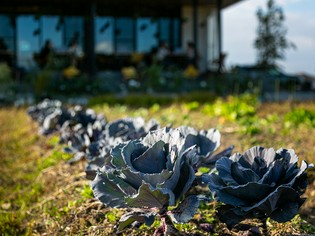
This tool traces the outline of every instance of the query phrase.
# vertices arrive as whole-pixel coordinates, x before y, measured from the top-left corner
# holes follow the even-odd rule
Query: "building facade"
[[[34,54],[38,54],[47,40],[51,41],[56,52],[61,54],[67,51],[71,40],[76,39],[84,54],[86,69],[89,73],[105,68],[100,59],[101,57],[106,65],[106,57],[130,55],[135,52],[146,54],[150,53],[162,41],[168,45],[173,55],[182,54],[186,48],[187,42],[193,42],[196,46],[195,50],[198,56],[198,66],[201,71],[216,69],[212,62],[219,58],[221,51],[221,10],[226,7],[238,2],[238,0],[173,0],[169,1],[163,0],[155,2],[142,0],[127,1],[123,0],[110,1],[106,0],[78,1],[68,0],[64,1],[58,0],[37,1],[33,0],[27,2],[23,0],[3,0],[0,9],[0,37],[12,54],[12,64],[29,70],[37,66]]]

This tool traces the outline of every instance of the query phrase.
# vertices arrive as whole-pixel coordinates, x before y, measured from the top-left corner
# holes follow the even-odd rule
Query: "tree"
[[[279,59],[285,59],[285,50],[291,48],[295,48],[295,45],[291,42],[286,39],[287,29],[283,24],[285,17],[282,8],[278,6],[276,6],[273,0],[268,0],[267,5],[267,9],[265,13],[260,7],[256,13],[258,18],[259,24],[257,30],[257,37],[255,40],[254,45],[257,50],[258,65],[264,67],[273,67],[277,66],[276,61]]]

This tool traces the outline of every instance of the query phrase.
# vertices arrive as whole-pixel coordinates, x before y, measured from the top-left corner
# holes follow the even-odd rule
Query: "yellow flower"
[[[121,70],[121,72],[123,76],[123,78],[128,80],[129,79],[135,79],[137,76],[137,72],[135,68],[131,66],[127,67],[123,67]]]
[[[63,70],[63,74],[65,78],[70,79],[80,74],[80,72],[76,67],[71,65],[71,66],[68,67]]]
[[[198,70],[194,65],[190,64],[184,71],[184,76],[188,78],[195,78],[199,75],[199,71]]]

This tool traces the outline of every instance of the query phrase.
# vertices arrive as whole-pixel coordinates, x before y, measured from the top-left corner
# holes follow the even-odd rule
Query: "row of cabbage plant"
[[[108,122],[103,115],[96,114],[93,110],[84,108],[80,106],[66,107],[60,101],[52,100],[45,100],[40,103],[28,108],[28,114],[39,123],[41,134],[60,133],[60,142],[69,145],[65,150],[75,155],[69,162],[73,163],[84,158],[87,162],[86,169],[87,178],[91,180],[91,184],[95,197],[108,207],[130,209],[126,214],[122,216],[117,227],[117,231],[122,231],[127,227],[145,224],[151,226],[157,215],[161,220],[161,226],[154,232],[158,235],[165,235],[174,234],[176,230],[173,223],[186,223],[194,216],[202,201],[209,202],[215,200],[224,204],[218,204],[218,214],[221,221],[232,227],[244,220],[255,218],[265,222],[268,217],[279,222],[285,222],[290,220],[297,214],[299,208],[305,200],[302,196],[307,186],[307,177],[306,170],[313,166],[304,161],[298,168],[298,158],[293,149],[280,149],[276,151],[272,148],[265,148],[258,146],[253,147],[241,154],[237,152],[231,156],[234,146],[230,146],[219,153],[214,153],[219,148],[221,135],[218,130],[212,128],[207,130],[197,130],[192,127],[184,126],[175,128],[171,127],[160,127],[159,123],[153,119],[146,123],[142,117],[134,118],[128,117]],[[197,169],[208,166],[209,172],[201,174]]]

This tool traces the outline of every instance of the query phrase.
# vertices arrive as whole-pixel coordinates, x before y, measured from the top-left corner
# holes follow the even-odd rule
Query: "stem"
[[[166,231],[166,228],[165,217],[161,217],[161,224],[155,231],[153,235],[154,236],[161,236],[165,235]]]
[[[262,234],[266,236],[269,236],[269,233],[267,225],[267,219],[263,219],[262,222]]]

